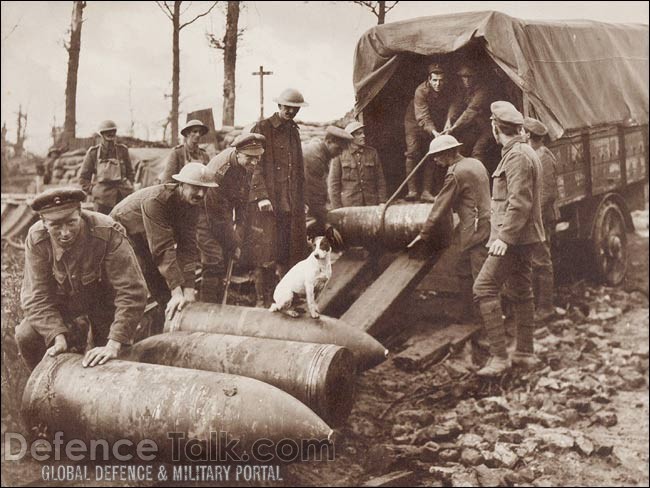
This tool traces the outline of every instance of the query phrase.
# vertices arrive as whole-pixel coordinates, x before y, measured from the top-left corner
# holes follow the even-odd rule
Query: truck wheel
[[[597,277],[610,286],[617,286],[623,281],[627,268],[627,240],[625,220],[621,208],[614,202],[610,200],[603,203],[595,218],[593,245]]]

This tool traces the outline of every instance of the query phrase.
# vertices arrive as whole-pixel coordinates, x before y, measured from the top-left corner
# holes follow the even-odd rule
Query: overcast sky
[[[239,25],[246,30],[239,46],[237,61],[236,124],[243,125],[255,121],[259,113],[259,78],[251,75],[261,65],[275,74],[265,77],[265,115],[270,115],[276,106],[271,99],[289,85],[301,90],[310,105],[299,113],[300,120],[324,122],[339,118],[353,107],[352,64],[354,49],[360,36],[377,22],[371,12],[350,2],[245,2]],[[77,136],[90,137],[100,120],[108,118],[116,120],[122,134],[127,132],[133,110],[136,137],[161,139],[161,125],[169,112],[171,102],[163,96],[171,92],[172,41],[171,24],[154,2],[89,2],[85,9],[77,97]],[[2,13],[2,104],[1,109],[2,121],[6,121],[10,141],[15,139],[16,114],[20,103],[29,115],[26,148],[42,154],[51,143],[50,130],[53,121],[63,125],[65,105],[64,96],[68,57],[63,44],[70,21],[72,2],[30,2],[2,1]],[[475,10],[496,10],[518,17],[532,19],[590,19],[602,21],[648,23],[648,2],[415,2],[401,1],[387,16],[388,22],[423,16]],[[181,125],[186,112],[209,107],[213,108],[216,127],[221,126],[223,64],[221,51],[208,48],[205,32],[223,36],[225,14],[219,5],[208,15],[181,31]],[[182,18],[186,21],[209,7],[213,2],[186,2],[189,8]]]

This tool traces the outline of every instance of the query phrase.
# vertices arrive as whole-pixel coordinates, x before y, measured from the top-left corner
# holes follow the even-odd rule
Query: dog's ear
[[[328,237],[324,236],[323,235],[318,242],[319,247],[324,250],[328,251],[328,252],[332,250],[332,244]]]

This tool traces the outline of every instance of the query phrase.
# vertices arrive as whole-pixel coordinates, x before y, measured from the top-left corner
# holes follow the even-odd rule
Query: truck
[[[354,59],[355,114],[364,122],[367,142],[379,151],[389,189],[395,190],[404,179],[404,114],[417,86],[427,78],[426,64],[434,60],[453,66],[467,60],[481,64],[486,74],[481,81],[491,83],[498,89],[499,99],[511,101],[525,116],[535,117],[548,127],[551,148],[557,159],[558,208],[561,216],[554,235],[554,249],[562,249],[570,244],[590,260],[589,266],[604,283],[615,286],[623,281],[627,268],[627,232],[634,230],[630,211],[645,208],[648,197],[648,26],[640,24],[615,24],[583,20],[561,21],[522,20],[496,11],[486,11],[424,17],[375,26],[364,33],[357,43]],[[496,166],[497,160],[484,162],[488,170]]]

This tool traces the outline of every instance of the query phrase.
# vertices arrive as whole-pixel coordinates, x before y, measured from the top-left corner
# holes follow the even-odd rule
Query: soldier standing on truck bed
[[[407,176],[413,170],[425,151],[427,146],[434,137],[438,137],[443,131],[451,100],[451,94],[447,78],[446,68],[440,63],[430,63],[427,68],[428,78],[416,88],[414,98],[408,105],[404,120],[406,151],[405,169]],[[422,194],[418,193],[418,183],[415,176],[408,181],[408,193],[405,199],[411,201],[420,199],[425,202],[433,202],[434,180],[436,165],[431,161],[424,164],[421,181]]]
[[[524,119],[524,128],[529,138],[529,143],[539,156],[542,168],[542,194],[541,198],[542,216],[546,241],[538,246],[532,256],[533,284],[536,301],[536,308],[535,317],[536,321],[545,321],[555,314],[553,301],[554,287],[554,274],[551,253],[551,238],[553,229],[558,218],[558,212],[556,202],[558,196],[557,183],[557,162],[555,156],[544,144],[544,138],[548,131],[545,125],[536,119],[528,117]]]
[[[126,145],[116,143],[117,126],[112,120],[106,120],[101,123],[97,131],[102,140],[100,144],[91,147],[87,152],[79,174],[79,181],[82,188],[86,193],[92,195],[98,212],[108,214],[115,205],[134,191],[133,184],[135,176],[128,150]]]
[[[493,136],[502,147],[502,158],[493,174],[491,230],[488,242],[489,254],[473,286],[474,299],[478,302],[489,342],[491,355],[487,363],[477,374],[481,376],[493,376],[503,373],[512,363],[529,367],[536,365],[533,344],[534,318],[534,299],[532,289],[531,260],[535,247],[545,240],[541,211],[541,163],[535,151],[529,146],[521,132],[524,121],[522,114],[509,102],[498,101],[491,104]],[[507,354],[505,333],[499,294],[505,282],[513,302],[513,309],[516,328],[516,350],[510,359]]]

